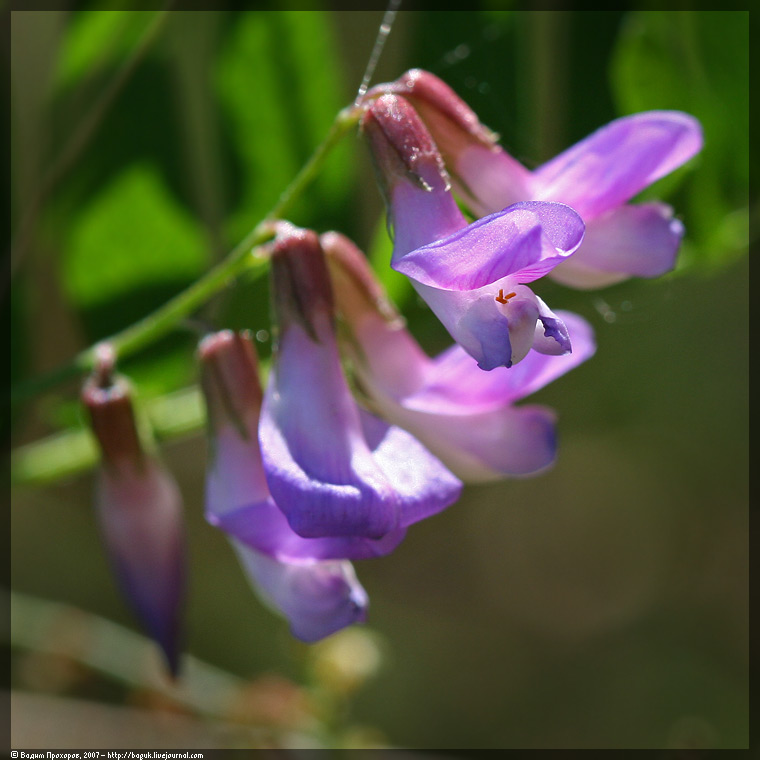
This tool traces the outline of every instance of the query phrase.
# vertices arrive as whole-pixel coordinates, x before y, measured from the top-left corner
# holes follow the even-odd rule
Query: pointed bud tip
[[[127,380],[113,373],[114,367],[113,358],[109,357],[106,361],[97,363],[91,375],[85,380],[80,397],[89,414],[92,430],[98,443],[105,466],[111,466],[129,462],[136,464],[140,462],[142,457],[142,449],[134,415],[131,387]]]
[[[390,93],[379,96],[364,113],[361,124],[363,134],[367,137],[372,155],[382,183],[390,188],[398,181],[411,181],[429,192],[449,188],[448,177],[439,151],[423,121],[406,98]]]
[[[233,425],[245,439],[249,437],[259,415],[263,394],[259,378],[258,358],[249,334],[245,331],[223,330],[206,336],[198,346],[197,355],[201,368],[201,383],[211,424],[217,432],[227,425]]]
[[[272,249],[271,276],[274,310],[281,332],[293,323],[298,323],[313,339],[318,340],[315,321],[332,320],[334,308],[333,295],[327,266],[319,238],[315,232],[297,228],[287,223],[278,229],[278,233]]]
[[[499,137],[480,122],[476,114],[463,99],[459,97],[453,89],[441,79],[431,73],[421,69],[411,69],[397,80],[405,95],[420,112],[428,127],[435,135],[438,131],[433,124],[442,117],[451,121],[457,127],[482,144],[491,147],[497,143]]]

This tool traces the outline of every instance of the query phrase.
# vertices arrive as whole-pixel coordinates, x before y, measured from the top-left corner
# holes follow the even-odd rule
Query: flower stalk
[[[121,360],[152,344],[172,330],[185,318],[213,297],[244,271],[262,274],[269,261],[259,249],[274,237],[273,221],[284,217],[297,199],[317,175],[328,155],[340,141],[358,122],[362,111],[362,107],[348,106],[338,113],[326,137],[283,193],[273,208],[219,264],[190,286],[149,315],[114,335],[101,341],[110,344],[117,359]],[[10,390],[11,407],[94,369],[97,345],[93,345],[79,353],[68,363],[48,373],[24,381]]]

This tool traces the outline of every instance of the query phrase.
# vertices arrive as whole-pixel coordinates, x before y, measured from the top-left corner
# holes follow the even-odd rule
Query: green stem
[[[104,341],[110,343],[119,359],[132,354],[166,334],[183,319],[202,305],[240,274],[243,269],[264,267],[267,260],[262,254],[258,258],[249,256],[256,248],[271,240],[274,235],[273,221],[284,217],[295,201],[317,174],[328,154],[335,146],[357,123],[361,112],[361,108],[349,107],[339,112],[327,136],[288,187],[268,215],[230,252],[226,258],[199,280],[151,314]],[[78,354],[71,362],[51,372],[26,381],[11,389],[10,400],[12,406],[93,368],[97,346],[91,346]]]
[[[152,343],[170,331],[184,318],[194,311],[230,282],[246,267],[262,268],[266,262],[264,255],[250,260],[247,255],[272,238],[274,233],[269,223],[263,222],[251,231],[246,237],[223,261],[201,278],[148,316],[101,342],[109,343],[113,348],[117,357],[121,359]],[[77,354],[70,363],[51,372],[31,379],[11,390],[10,399],[12,405],[44,391],[93,368],[97,349],[97,343]]]
[[[312,181],[321,167],[326,157],[335,146],[357,123],[360,117],[362,110],[360,106],[351,106],[345,108],[338,113],[325,139],[318,147],[291,183],[281,195],[277,203],[265,219],[272,220],[283,218],[295,200]]]

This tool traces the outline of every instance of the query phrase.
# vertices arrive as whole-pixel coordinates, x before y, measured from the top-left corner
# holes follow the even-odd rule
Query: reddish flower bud
[[[108,557],[122,592],[145,628],[162,649],[172,674],[176,676],[178,670],[181,611],[185,588],[185,550],[181,495],[173,478],[141,445],[135,420],[129,385],[124,379],[113,374],[113,356],[106,350],[102,350],[95,370],[84,386],[81,398],[89,413],[93,430],[102,454],[102,462],[97,478],[95,504],[97,517]]]

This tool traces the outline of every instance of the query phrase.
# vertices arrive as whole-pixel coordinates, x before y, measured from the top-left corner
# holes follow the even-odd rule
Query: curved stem
[[[357,124],[363,109],[359,106],[354,105],[345,108],[338,113],[325,139],[318,147],[290,184],[281,195],[278,201],[267,216],[266,220],[273,220],[283,218],[295,200],[315,177],[326,157],[339,141]]]
[[[117,358],[121,359],[152,343],[167,333],[183,319],[202,305],[240,274],[243,269],[264,267],[268,259],[263,255],[255,256],[254,250],[274,238],[273,220],[282,218],[316,175],[330,151],[358,122],[362,108],[353,106],[339,112],[327,136],[284,192],[269,214],[212,270],[151,314],[103,341],[111,344]],[[12,406],[91,369],[94,365],[96,344],[79,353],[67,364],[51,372],[28,380],[11,389],[10,400]]]
[[[274,234],[270,224],[263,222],[255,228],[223,261],[201,278],[148,316],[99,343],[110,343],[118,359],[122,359],[132,354],[166,334],[183,319],[208,300],[237,276],[244,267],[263,267],[267,260],[263,255],[248,261],[246,255],[272,238]],[[12,406],[93,368],[98,343],[80,352],[67,364],[49,373],[31,379],[10,390],[10,401]]]

